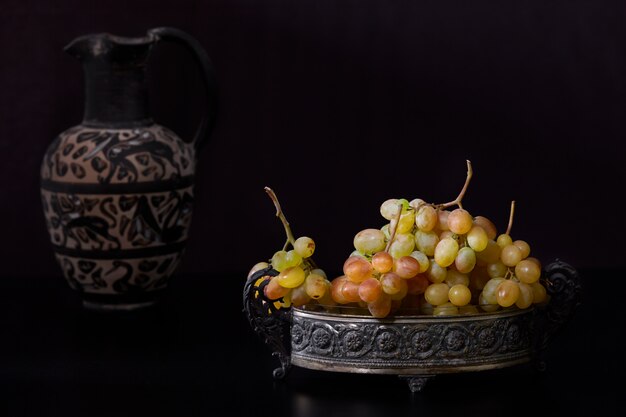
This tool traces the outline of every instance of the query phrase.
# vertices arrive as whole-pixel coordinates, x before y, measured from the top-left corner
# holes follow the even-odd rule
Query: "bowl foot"
[[[424,376],[412,376],[402,375],[399,377],[406,380],[408,385],[411,392],[413,393],[422,391],[426,385],[427,382],[434,377],[434,375]]]
[[[85,294],[82,295],[82,304],[84,308],[90,311],[105,312],[127,312],[146,309],[154,306],[159,303],[162,295],[162,291],[156,291],[147,293],[131,295],[115,295]]]
[[[113,311],[132,311],[147,308],[153,306],[158,302],[156,300],[147,302],[131,303],[103,303],[95,302],[87,300],[83,300],[83,308],[93,311]]]

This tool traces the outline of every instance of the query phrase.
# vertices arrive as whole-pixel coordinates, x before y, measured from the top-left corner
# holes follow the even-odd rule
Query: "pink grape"
[[[461,208],[457,208],[451,212],[448,217],[448,224],[449,230],[456,234],[460,235],[465,234],[469,232],[471,228],[473,223],[473,219],[469,212]]]
[[[365,302],[370,303],[375,301],[379,299],[383,292],[381,283],[378,279],[374,278],[368,278],[360,284],[358,290],[358,294],[361,300]]]
[[[377,272],[384,273],[391,271],[393,267],[394,262],[393,261],[393,257],[387,252],[382,251],[377,253],[373,255],[371,262],[372,266]]]
[[[403,256],[395,261],[394,266],[394,272],[402,278],[407,279],[411,278],[417,275],[420,271],[420,264],[416,259],[411,256]]]

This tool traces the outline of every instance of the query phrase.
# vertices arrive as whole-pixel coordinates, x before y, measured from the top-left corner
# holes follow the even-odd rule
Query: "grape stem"
[[[269,187],[265,187],[264,189],[271,199],[276,209],[276,215],[281,221],[283,225],[287,238],[284,249],[290,244],[293,246],[295,242],[295,239],[291,230],[289,223],[286,218],[283,212],[277,197],[274,191]]]
[[[390,238],[385,248],[385,252],[389,252],[390,247],[393,242],[395,238],[396,232],[398,228],[402,212],[403,205],[399,203],[398,208],[398,212],[395,219],[395,223],[393,229],[392,229],[390,234]]]
[[[289,223],[286,218],[282,210],[281,206],[277,197],[275,193],[271,188],[266,186],[264,188],[266,192],[269,196],[273,203],[276,209],[276,215],[281,221],[283,225],[287,239],[283,248],[283,251],[287,249],[290,244],[293,247],[295,243],[295,239]],[[317,266],[311,258],[303,259],[304,264],[305,263],[313,269],[317,269]]]
[[[506,232],[507,236],[508,234],[509,236],[512,228],[514,216],[515,206],[515,200],[512,200],[511,204],[509,220],[508,225]]]
[[[467,174],[465,183],[462,189],[456,199],[446,203],[438,205],[438,209],[445,209],[452,206],[456,205],[462,209],[462,200],[468,188],[471,179],[473,174],[472,166],[470,160],[466,160],[467,164]]]
[[[504,279],[510,279],[514,277],[514,274],[510,267],[508,267],[504,277]]]

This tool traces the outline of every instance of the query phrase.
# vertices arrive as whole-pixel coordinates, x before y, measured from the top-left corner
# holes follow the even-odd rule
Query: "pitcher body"
[[[154,122],[148,112],[145,69],[150,50],[159,39],[159,34],[181,35],[176,29],[166,29],[141,38],[122,38],[102,33],[78,38],[67,47],[68,52],[81,60],[85,70],[86,98],[84,118],[81,123],[64,131],[48,147],[41,164],[41,193],[44,215],[55,256],[70,287],[80,292],[85,308],[127,310],[154,304],[166,288],[183,255],[192,219],[194,177],[200,140],[206,140],[213,117],[204,117],[196,139],[187,143],[169,129]],[[191,47],[203,71],[208,96],[212,93],[208,59],[196,43]]]

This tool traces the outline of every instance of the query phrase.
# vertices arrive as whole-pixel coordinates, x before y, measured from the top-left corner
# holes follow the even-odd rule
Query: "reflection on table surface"
[[[580,309],[564,331],[556,336],[546,352],[547,371],[539,375],[531,366],[521,365],[504,369],[437,376],[429,382],[421,393],[411,393],[405,381],[395,376],[350,374],[309,370],[294,366],[283,381],[273,381],[272,370],[279,364],[250,328],[240,304],[243,281],[234,277],[179,277],[168,296],[157,308],[127,315],[95,314],[83,310],[78,299],[60,278],[42,278],[27,281],[7,278],[0,281],[3,297],[0,303],[2,338],[0,351],[0,415],[126,416],[149,415],[316,416],[485,415],[622,416],[620,385],[609,382],[626,372],[624,360],[626,318],[619,303],[609,302],[594,285],[587,286]],[[587,273],[590,283],[595,275]]]

